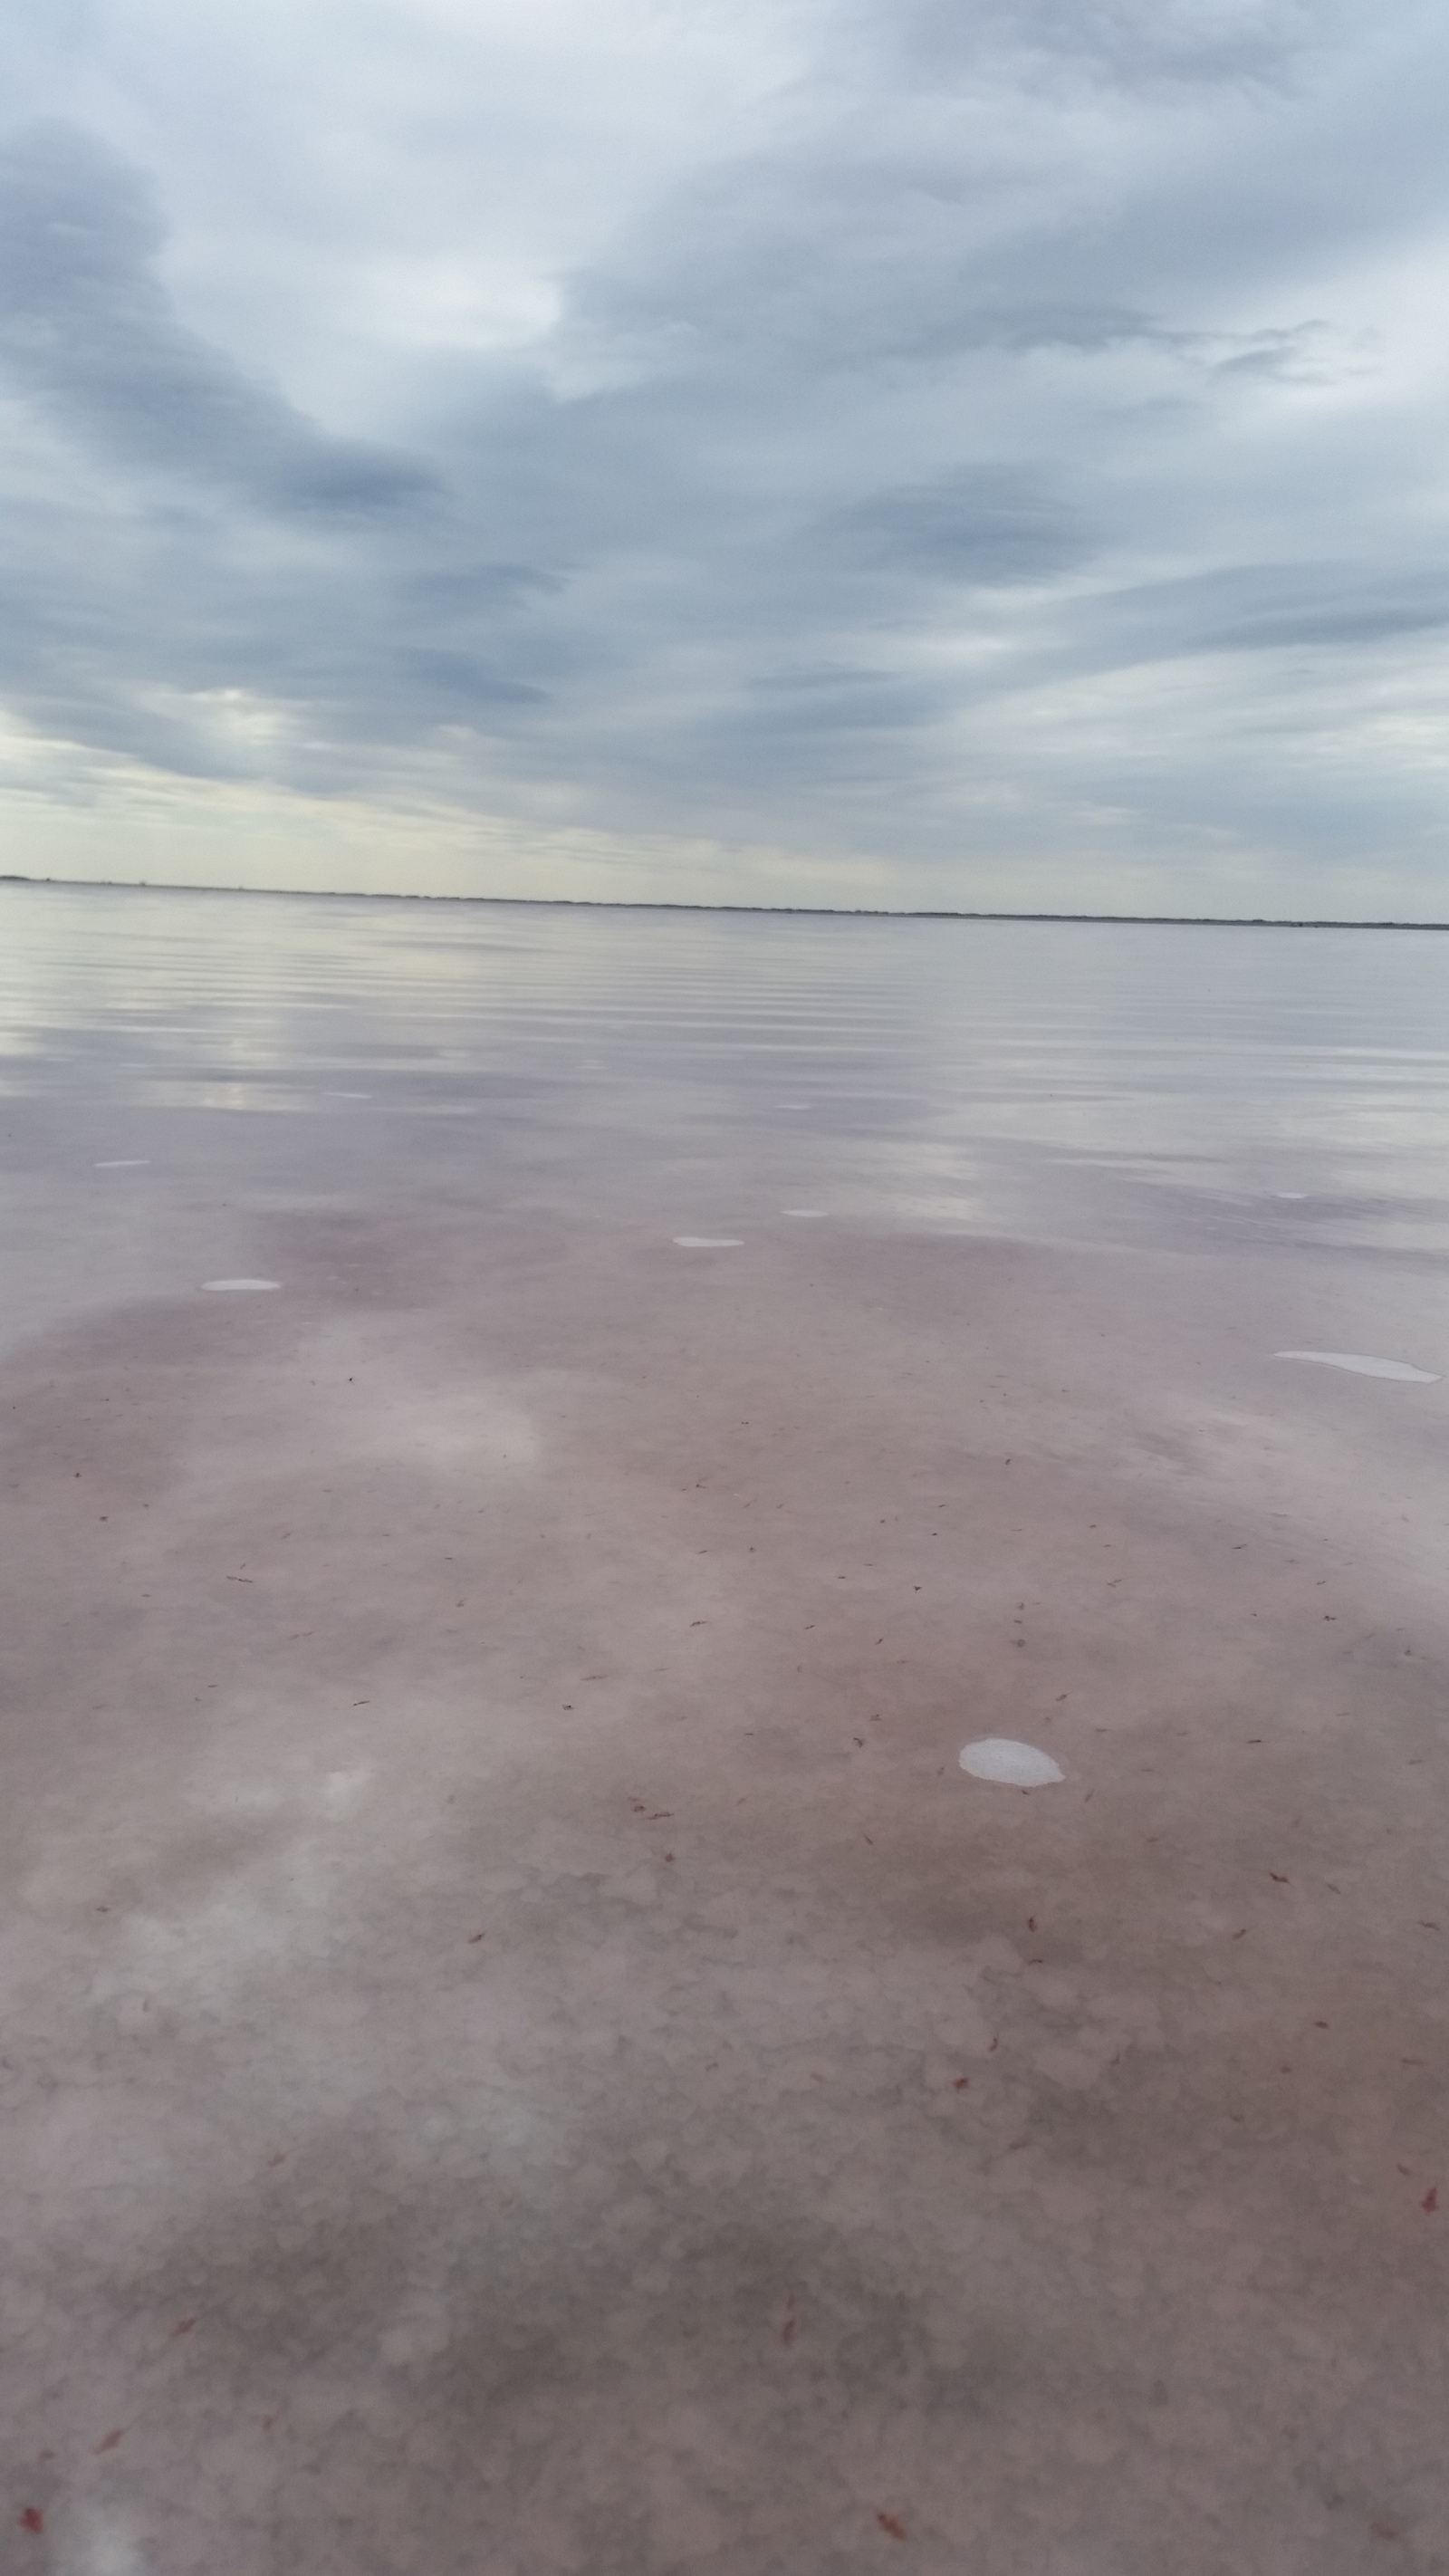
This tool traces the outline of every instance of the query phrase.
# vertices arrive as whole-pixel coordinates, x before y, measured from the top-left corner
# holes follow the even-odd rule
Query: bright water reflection
[[[1065,925],[607,911],[10,885],[0,889],[0,1086],[10,1097],[94,1103],[98,1125],[85,1165],[139,1163],[157,1152],[148,1116],[253,1112],[398,1134],[400,1121],[446,1122],[509,1144],[513,1171],[585,1208],[636,1195],[649,1168],[693,1175],[687,1217],[713,1212],[731,1233],[754,1208],[828,1209],[832,1221],[1089,1240],[1289,1238],[1419,1251],[1448,1245],[1449,937],[1406,933]]]

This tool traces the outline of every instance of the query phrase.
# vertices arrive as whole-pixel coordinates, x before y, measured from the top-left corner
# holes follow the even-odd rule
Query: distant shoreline
[[[1449,921],[1348,919],[1343,917],[1239,916],[1097,913],[788,905],[753,903],[690,903],[667,899],[628,899],[432,894],[333,889],[196,885],[147,881],[67,879],[0,871],[0,886],[52,887],[64,890],[254,895],[286,899],[380,903],[427,903],[522,908],[625,910],[799,918],[1047,923],[1099,926],[1256,927],[1446,932]]]

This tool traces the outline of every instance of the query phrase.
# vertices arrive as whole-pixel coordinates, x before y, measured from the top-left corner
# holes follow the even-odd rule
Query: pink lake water
[[[0,886],[0,1421],[5,1425],[5,2531],[0,2564],[84,2576],[829,2576],[907,2563],[931,2576],[1340,2576],[1449,2567],[1445,2466],[1446,1405],[1449,1401],[1449,936],[632,912]],[[1029,1745],[1063,1776],[1027,1790],[962,1769],[963,1745]]]

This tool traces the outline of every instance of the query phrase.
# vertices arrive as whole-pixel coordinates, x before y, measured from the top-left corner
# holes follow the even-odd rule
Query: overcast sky
[[[10,0],[3,175],[6,408],[5,750],[15,784],[4,866],[40,874],[700,900],[1449,917],[1448,12],[1344,0],[278,0]]]

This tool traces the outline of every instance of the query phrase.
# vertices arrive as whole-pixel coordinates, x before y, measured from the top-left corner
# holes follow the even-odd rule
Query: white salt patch
[[[276,1290],[281,1284],[272,1280],[256,1278],[232,1278],[210,1280],[202,1284],[206,1290],[220,1293]]]
[[[959,1755],[960,1767],[974,1777],[1025,1788],[1062,1781],[1065,1775],[1049,1755],[1035,1747],[1009,1739],[989,1738],[966,1744]]]
[[[452,2340],[452,2332],[446,2313],[441,2307],[420,2305],[401,2322],[391,2327],[381,2336],[378,2348],[382,2360],[391,2367],[399,2367],[436,2358],[446,2351]]]
[[[352,1813],[365,1797],[372,1774],[369,1767],[328,1773],[322,1782],[322,1807],[329,1817],[342,1818]]]
[[[1405,1362],[1368,1355],[1307,1350],[1286,1350],[1275,1353],[1275,1357],[1306,1361],[1380,1378],[1424,1383],[1439,1382],[1439,1373],[1424,1371]]]
[[[741,1248],[743,1239],[733,1238],[709,1238],[689,1236],[673,1238],[674,1244],[680,1248]]]
[[[146,1167],[150,1158],[114,1158],[109,1160],[99,1161],[94,1164],[94,1168],[103,1170]]]
[[[785,1216],[795,1218],[823,1218],[828,1211],[812,1208],[786,1208],[780,1212]]]
[[[132,2514],[113,2507],[103,2514],[93,2506],[83,2507],[80,2519],[84,2534],[81,2556],[73,2563],[84,2569],[84,2576],[145,2576],[146,2556],[134,2531]],[[67,2530],[76,2528],[74,2517],[67,2515]]]

